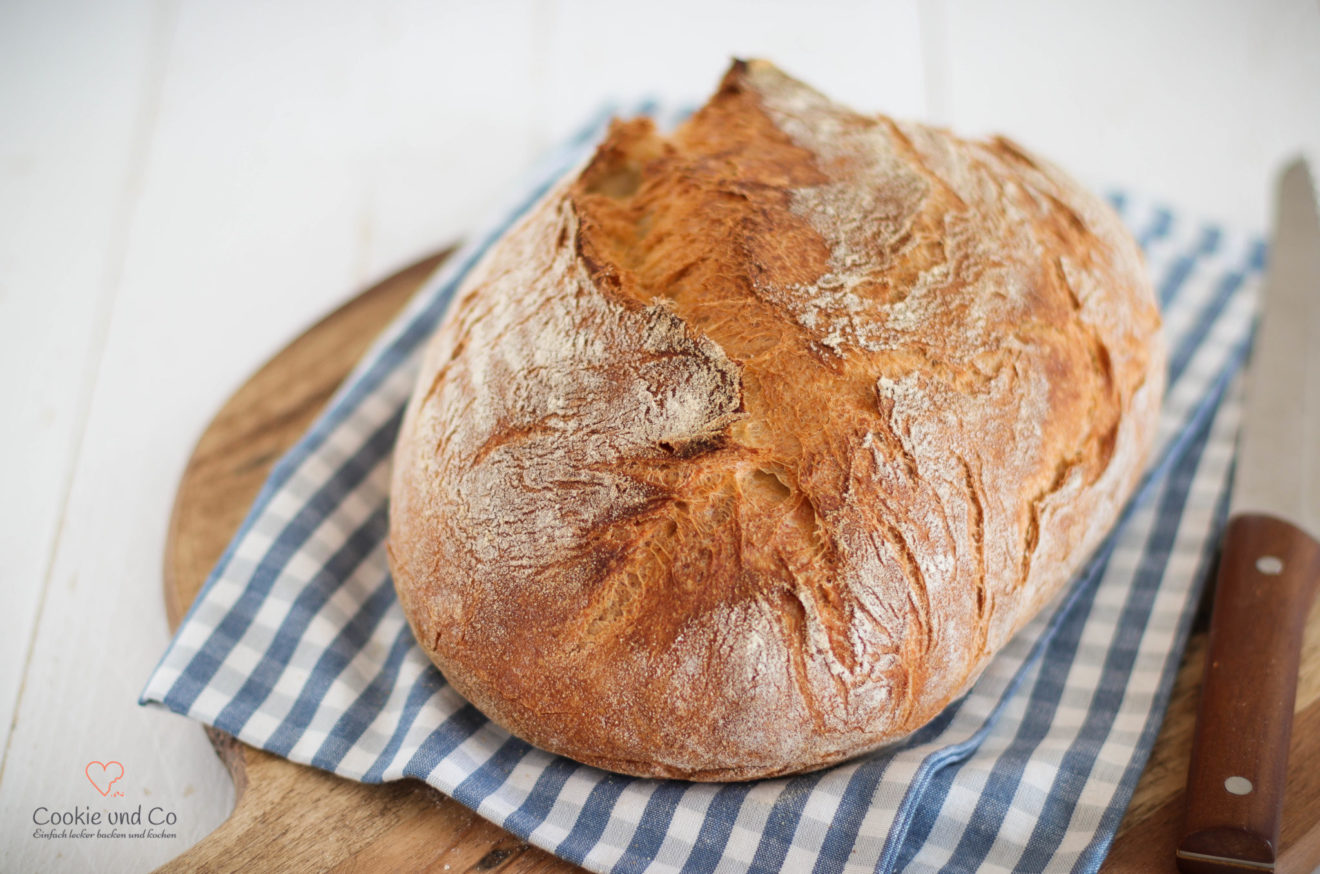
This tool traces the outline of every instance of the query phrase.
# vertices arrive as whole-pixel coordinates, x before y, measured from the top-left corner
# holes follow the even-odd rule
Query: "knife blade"
[[[1275,871],[1297,678],[1307,615],[1320,585],[1320,222],[1312,179],[1300,158],[1285,168],[1278,185],[1276,222],[1258,327],[1247,375],[1247,394],[1228,523],[1225,529],[1187,786],[1183,835],[1176,852],[1178,867],[1186,873]]]

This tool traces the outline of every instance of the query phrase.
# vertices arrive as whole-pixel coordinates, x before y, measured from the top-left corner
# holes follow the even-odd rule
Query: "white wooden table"
[[[177,476],[211,413],[253,368],[322,312],[387,273],[465,233],[542,149],[573,128],[605,98],[649,93],[699,102],[733,54],[764,57],[855,106],[950,125],[963,132],[1005,131],[1098,187],[1120,185],[1157,196],[1184,213],[1262,230],[1267,224],[1269,177],[1281,159],[1301,151],[1320,161],[1320,6],[1313,0],[1068,3],[923,0],[813,5],[666,0],[644,9],[615,2],[520,0],[480,4],[430,3],[5,0],[0,6],[0,494],[0,699],[0,867],[17,871],[143,871],[177,854],[223,821],[233,801],[229,781],[196,724],[136,705],[137,694],[167,641],[160,577],[162,545]],[[96,810],[101,799],[83,773],[90,760],[122,762],[124,798],[176,814],[175,838],[59,840],[34,838],[34,811]]]

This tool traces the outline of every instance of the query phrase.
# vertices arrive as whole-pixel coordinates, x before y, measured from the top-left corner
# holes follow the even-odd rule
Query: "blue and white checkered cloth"
[[[281,460],[142,693],[142,699],[212,725],[254,746],[364,782],[418,777],[534,845],[597,872],[1095,871],[1105,855],[1154,741],[1225,509],[1239,405],[1234,383],[1247,351],[1264,246],[1259,239],[1177,219],[1168,209],[1117,194],[1111,199],[1142,244],[1164,310],[1171,378],[1153,467],[1114,532],[1062,598],[1011,641],[967,695],[901,746],[808,775],[732,785],[624,778],[545,753],[504,732],[454,692],[416,644],[392,589],[384,548],[391,449],[425,344],[467,271],[495,239],[563,173],[583,159],[604,130],[603,116],[551,155],[517,201],[436,274],[355,370],[310,432]],[[623,113],[650,112],[664,121],[678,116],[641,104]]]

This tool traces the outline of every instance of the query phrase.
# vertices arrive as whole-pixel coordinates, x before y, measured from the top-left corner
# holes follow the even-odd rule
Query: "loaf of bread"
[[[851,112],[764,62],[736,62],[708,104],[668,137],[644,119],[616,122],[587,165],[565,178],[492,248],[466,280],[428,350],[396,447],[388,550],[398,594],[417,639],[454,688],[497,723],[537,746],[604,769],[651,777],[736,781],[819,768],[905,737],[964,692],[1007,640],[1062,589],[1112,524],[1138,478],[1156,427],[1165,363],[1158,313],[1138,249],[1110,208],[1055,168],[1003,138],[971,142],[939,129]]]

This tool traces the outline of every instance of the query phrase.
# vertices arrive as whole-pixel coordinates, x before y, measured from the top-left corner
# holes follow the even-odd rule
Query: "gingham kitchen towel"
[[[542,752],[503,732],[454,692],[415,643],[391,587],[384,550],[390,452],[424,345],[473,262],[557,177],[583,159],[604,130],[603,116],[552,155],[517,202],[447,263],[354,371],[311,431],[281,460],[144,690],[142,702],[161,704],[279,755],[366,782],[418,777],[532,843],[597,872],[1095,871],[1106,852],[1155,738],[1224,510],[1239,406],[1233,380],[1244,359],[1252,325],[1253,292],[1265,255],[1261,240],[1178,219],[1168,209],[1117,194],[1111,199],[1143,245],[1165,314],[1171,377],[1154,463],[1120,524],[1063,597],[1012,641],[965,697],[898,747],[805,776],[732,784],[703,784],[623,778]]]

